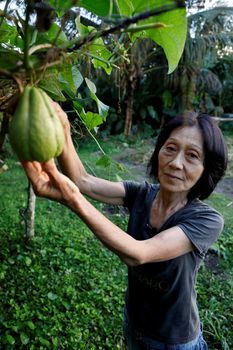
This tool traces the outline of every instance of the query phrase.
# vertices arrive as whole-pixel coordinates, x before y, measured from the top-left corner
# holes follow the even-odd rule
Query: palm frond
[[[214,95],[221,94],[223,87],[221,81],[220,81],[218,76],[211,71],[205,68],[201,68],[203,69],[200,69],[200,73],[198,76],[197,85],[200,90],[208,92],[210,94]]]

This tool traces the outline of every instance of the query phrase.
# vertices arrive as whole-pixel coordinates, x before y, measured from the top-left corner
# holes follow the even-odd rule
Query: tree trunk
[[[133,114],[134,96],[137,84],[139,77],[139,70],[137,62],[136,62],[134,56],[133,58],[133,62],[131,62],[131,68],[129,71],[129,76],[126,93],[127,93],[128,97],[127,105],[126,110],[126,115],[124,131],[124,136],[128,137],[131,131],[132,126]]]
[[[3,116],[1,124],[0,137],[0,153],[1,153],[5,139],[6,134],[8,130],[9,116],[9,114],[8,113],[4,113]]]
[[[128,99],[126,110],[126,115],[124,131],[124,135],[127,137],[128,137],[131,131],[132,125],[133,113],[134,95],[134,90],[132,85],[130,88]]]
[[[22,211],[22,215],[25,225],[25,237],[27,240],[31,240],[34,237],[35,233],[35,212],[36,200],[36,196],[34,192],[33,188],[29,180],[28,185],[28,195],[27,206],[23,212]]]
[[[187,74],[187,72],[184,72],[182,77],[181,78],[181,85],[180,83],[181,89],[181,96],[182,110],[181,112],[194,110],[194,102],[196,94],[197,74],[198,73],[194,70],[190,72],[192,73]]]

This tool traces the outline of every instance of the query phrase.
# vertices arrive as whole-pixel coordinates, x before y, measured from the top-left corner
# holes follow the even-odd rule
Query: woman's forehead
[[[199,127],[195,125],[196,126],[182,126],[177,128],[172,131],[167,140],[176,140],[179,142],[186,142],[186,143],[198,146],[199,148],[203,148],[203,138],[202,133]]]

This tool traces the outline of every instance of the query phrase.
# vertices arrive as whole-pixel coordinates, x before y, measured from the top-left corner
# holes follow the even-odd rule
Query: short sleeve
[[[205,208],[201,208],[193,213],[192,216],[181,222],[177,224],[183,231],[193,244],[196,248],[200,254],[204,254],[209,248],[217,239],[219,235],[222,231],[224,226],[224,221],[222,215],[213,209],[206,206]]]
[[[125,188],[125,195],[123,205],[129,209],[130,210],[131,210],[138,194],[140,190],[141,186],[142,185],[138,183],[133,181],[124,181],[123,184]]]

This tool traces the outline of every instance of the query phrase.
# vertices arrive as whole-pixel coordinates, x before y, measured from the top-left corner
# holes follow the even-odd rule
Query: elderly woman
[[[195,283],[198,269],[208,249],[223,229],[223,218],[218,212],[201,201],[210,195],[226,170],[227,164],[227,150],[222,133],[211,117],[205,114],[195,116],[182,116],[172,119],[160,132],[150,163],[150,174],[158,180],[158,184],[150,184],[146,182],[139,184],[131,181],[121,182],[113,182],[94,177],[86,172],[77,154],[71,139],[70,128],[67,117],[58,104],[54,104],[64,127],[66,138],[65,146],[59,160],[63,174],[59,172],[53,160],[41,164],[37,162],[23,162],[24,167],[34,187],[36,194],[60,202],[78,215],[103,244],[118,255],[121,260],[128,266],[128,286],[125,299],[124,320],[124,335],[127,348],[131,350],[153,349],[182,350],[196,350],[207,349],[207,345],[203,338],[196,300]],[[101,202],[126,206],[130,213],[127,233],[115,225],[102,214],[85,198],[83,194]]]

